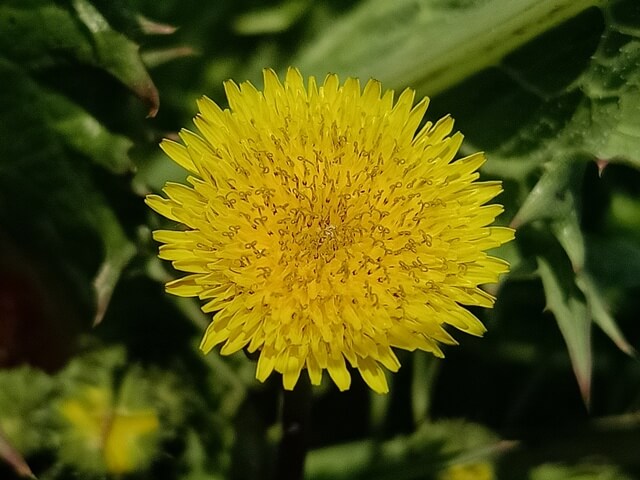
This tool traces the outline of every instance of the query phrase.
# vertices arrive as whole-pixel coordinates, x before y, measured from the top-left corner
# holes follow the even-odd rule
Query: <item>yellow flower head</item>
[[[127,473],[142,469],[150,463],[155,452],[154,446],[157,440],[160,424],[157,412],[152,409],[137,409],[133,411],[122,408],[112,408],[111,392],[106,389],[98,387],[85,387],[77,396],[65,398],[61,403],[59,409],[67,429],[60,453],[64,461],[74,464],[78,464],[89,470],[102,471],[118,474]]]
[[[495,480],[495,471],[493,465],[488,462],[479,462],[481,463],[459,464],[455,464],[450,466],[438,475],[438,480]]]
[[[341,85],[336,75],[328,75],[321,86],[311,76],[306,86],[298,69],[289,69],[283,84],[272,70],[264,70],[264,92],[247,83],[225,82],[229,108],[224,110],[205,96],[198,103],[200,111],[194,121],[199,133],[181,131],[182,144],[166,140],[160,145],[172,159],[191,173],[187,185],[166,183],[165,198],[151,194],[146,201],[158,213],[185,226],[181,231],[163,230],[154,232],[154,238],[161,243],[160,256],[188,275],[167,284],[168,292],[181,296],[197,296],[204,301],[203,312],[216,312],[200,346],[205,353],[222,343],[221,353],[227,355],[244,348],[259,353],[256,376],[262,382],[274,371],[281,372],[285,389],[292,389],[305,367],[313,384],[319,384],[325,369],[341,391],[349,388],[351,378],[346,362],[356,369],[375,392],[388,392],[383,366],[395,372],[400,366],[392,347],[410,350],[421,349],[443,357],[438,343],[456,344],[445,328],[449,325],[474,335],[483,335],[484,327],[463,305],[491,307],[495,299],[477,286],[494,282],[509,268],[507,263],[484,253],[514,238],[512,229],[489,226],[502,211],[501,205],[483,205],[502,191],[500,182],[475,182],[485,158],[480,152],[454,162],[463,135],[452,133],[453,121],[449,116],[419,128],[428,104],[427,97],[414,106],[414,91],[406,89],[394,103],[394,91],[382,92],[380,83],[371,79],[362,90],[358,80],[350,77]]]

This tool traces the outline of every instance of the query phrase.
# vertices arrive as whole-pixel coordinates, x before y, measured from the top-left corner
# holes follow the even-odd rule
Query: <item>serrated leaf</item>
[[[622,351],[631,356],[635,356],[636,352],[626,339],[611,314],[610,309],[602,293],[601,289],[586,272],[581,272],[576,278],[576,283],[585,296],[590,314],[593,320],[609,337]]]
[[[536,258],[538,263],[538,272],[541,278],[547,302],[547,308],[554,314],[560,330],[567,345],[576,378],[585,404],[589,405],[590,399],[592,362],[591,333],[591,321],[585,300],[576,290],[570,281],[572,274],[568,272],[561,276],[558,271],[560,267],[556,265],[552,266],[548,259],[540,256]]]
[[[577,203],[576,195],[568,192],[572,199],[573,208],[570,208],[563,217],[558,218],[551,222],[551,229],[554,235],[566,252],[572,264],[573,271],[579,274],[585,268],[586,250],[584,237],[580,226],[579,213]]]
[[[511,225],[516,228],[536,220],[547,219],[564,219],[575,211],[577,203],[573,190],[578,186],[584,170],[585,163],[572,159],[560,158],[545,165],[543,174],[520,208]]]
[[[518,227],[535,220],[546,220],[549,228],[564,250],[571,262],[573,272],[567,274],[584,294],[586,311],[582,312],[582,299],[577,303],[567,302],[570,311],[557,306],[561,303],[556,297],[552,303],[549,295],[557,292],[551,292],[551,277],[543,278],[548,305],[556,305],[556,310],[551,309],[555,314],[559,307],[564,315],[583,316],[594,321],[612,340],[625,353],[632,355],[635,351],[626,340],[610,313],[605,301],[592,279],[587,264],[586,241],[580,225],[581,203],[581,195],[578,188],[581,184],[581,178],[584,174],[584,162],[573,162],[565,160],[556,160],[548,165],[546,171],[531,192],[511,224]],[[561,324],[562,320],[556,314],[563,336],[567,330]],[[556,264],[551,267],[556,270],[563,267]],[[573,353],[572,360],[579,354]]]
[[[579,210],[578,206],[577,193],[572,193],[575,200],[575,206],[567,211],[563,217],[555,219],[550,223],[551,230],[565,251],[571,262],[574,274],[574,281],[585,297],[589,316],[611,339],[622,351],[630,355],[634,355],[634,350],[625,338],[610,313],[604,297],[594,281],[586,263],[586,241],[581,229],[578,218]]]
[[[550,94],[545,91],[544,82],[548,72],[563,71],[567,56],[554,63],[548,63],[538,70],[536,78],[531,79],[521,73],[528,65],[504,65],[506,72],[521,87],[537,96],[542,102],[530,120],[521,126],[515,135],[505,138],[497,152],[503,160],[520,156],[534,160],[543,157],[551,161],[579,156],[591,158],[602,167],[611,162],[622,162],[640,168],[640,109],[640,21],[630,13],[638,4],[633,0],[613,0],[599,4],[604,28],[594,52],[590,56],[582,72],[572,81],[568,81],[566,87]],[[530,135],[531,130],[546,125],[553,125],[554,130],[550,136]],[[564,114],[564,120],[555,119],[559,106],[564,104],[572,106]],[[526,51],[529,57],[534,54],[544,58],[548,57],[543,51]],[[570,42],[558,35],[557,49]],[[587,19],[581,23],[589,24]]]
[[[393,88],[414,87],[420,94],[435,95],[476,74],[465,87],[471,98],[476,91],[484,100],[473,98],[452,106],[450,101],[460,94],[446,96],[447,104],[440,109],[450,109],[466,134],[467,142],[464,151],[483,149],[490,151],[486,171],[520,180],[541,162],[564,158],[589,157],[599,162],[621,161],[638,166],[640,119],[640,23],[632,13],[636,0],[538,2],[495,0],[461,2],[433,0],[405,0],[392,5],[379,0],[369,0],[321,34],[317,40],[299,52],[294,62],[306,72],[322,76],[328,71],[364,78],[374,77]],[[543,37],[553,40],[528,46],[527,41]],[[483,75],[490,66],[498,66],[499,75]],[[507,82],[518,87],[514,98]],[[597,11],[601,10],[600,26],[595,19]],[[570,28],[564,22],[575,17]],[[477,128],[467,125],[470,117]],[[604,28],[599,40],[597,28]],[[485,77],[491,78],[484,89]]]
[[[627,162],[640,169],[640,154],[638,150],[640,143],[640,59],[640,31],[619,24],[611,14],[613,9],[622,7],[633,8],[632,2],[627,1],[611,2],[608,12],[609,23],[601,41],[601,45],[593,57],[591,66],[579,82],[581,89],[585,96],[572,121],[576,132],[583,132],[579,139],[585,143],[582,148],[598,159]]]

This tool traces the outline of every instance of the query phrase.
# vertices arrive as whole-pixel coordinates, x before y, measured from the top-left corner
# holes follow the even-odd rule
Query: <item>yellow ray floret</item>
[[[349,78],[341,85],[336,75],[328,75],[320,86],[312,76],[306,83],[297,69],[289,69],[283,83],[272,70],[265,70],[263,92],[249,83],[225,82],[229,108],[224,110],[204,96],[198,103],[200,112],[194,120],[199,134],[181,131],[182,144],[166,140],[160,145],[173,160],[191,173],[187,185],[167,184],[164,197],[151,195],[146,200],[155,211],[183,225],[179,231],[156,231],[154,237],[161,243],[160,256],[188,275],[167,284],[167,290],[175,295],[200,297],[205,312],[215,313],[200,346],[206,353],[219,344],[223,355],[243,349],[260,353],[255,376],[262,382],[274,371],[282,373],[284,388],[293,389],[304,369],[313,384],[320,384],[325,369],[341,391],[350,388],[350,367],[358,370],[366,383],[377,392],[388,392],[384,370],[397,371],[400,365],[392,349],[425,350],[442,357],[441,344],[456,344],[447,331],[448,325],[476,336],[484,334],[484,326],[465,306],[492,307],[494,299],[478,286],[494,282],[509,269],[507,263],[484,252],[512,240],[513,230],[491,225],[503,207],[485,204],[501,192],[500,182],[478,182],[478,169],[486,159],[479,153],[454,161],[462,139],[449,116],[420,127],[429,99],[414,104],[414,92],[407,88],[394,103],[393,91],[383,92],[380,83],[371,79],[362,90],[357,79]]]

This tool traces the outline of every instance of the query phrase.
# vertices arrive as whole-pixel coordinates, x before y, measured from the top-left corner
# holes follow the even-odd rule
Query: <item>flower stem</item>
[[[304,475],[304,466],[307,447],[311,402],[311,386],[308,379],[302,376],[293,391],[283,391],[282,424],[282,437],[279,447],[274,479],[279,480],[302,480]]]

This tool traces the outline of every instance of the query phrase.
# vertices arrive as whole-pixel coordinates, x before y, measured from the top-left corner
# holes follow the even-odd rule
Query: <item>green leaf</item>
[[[631,478],[620,471],[619,467],[612,465],[600,465],[596,464],[592,465],[586,464],[573,466],[558,464],[544,464],[531,470],[529,480],[631,480]]]
[[[137,252],[135,245],[129,240],[116,217],[110,209],[103,207],[95,209],[93,217],[93,227],[101,234],[101,238],[104,244],[104,258],[93,280],[93,287],[96,297],[96,309],[93,321],[94,327],[102,321],[114,290],[122,272],[127,265]]]
[[[574,273],[573,282],[583,294],[588,316],[626,353],[633,354],[634,350],[628,343],[611,315],[610,310],[592,272],[593,262],[587,262],[587,245],[581,225],[581,198],[585,172],[585,162],[578,160],[586,156],[597,160],[634,162],[640,143],[638,136],[638,86],[639,64],[635,55],[640,46],[635,29],[622,25],[617,18],[634,19],[629,15],[620,15],[620,10],[628,14],[632,4],[627,1],[616,1],[603,6],[605,25],[597,50],[578,79],[563,92],[556,93],[543,102],[532,122],[545,123],[550,111],[563,99],[575,98],[575,109],[564,125],[555,123],[556,133],[554,137],[542,138],[522,156],[534,159],[547,158],[543,175],[526,197],[511,224],[518,227],[537,220],[543,220],[562,246],[571,261]],[[524,142],[524,131],[528,125],[515,135],[515,143],[508,141],[502,144],[503,154],[517,152],[517,145]],[[584,316],[582,301],[570,308],[576,318]],[[574,364],[580,358],[575,346],[572,358],[576,372],[586,369]],[[525,84],[523,77],[515,76],[516,81]],[[497,166],[504,165],[506,158],[500,158]],[[546,285],[547,301],[551,302],[549,289]],[[494,165],[492,172],[499,173],[499,169]],[[559,269],[559,265],[552,265],[552,269]],[[527,71],[521,64],[520,69]]]
[[[602,294],[602,290],[595,282],[586,262],[587,258],[586,254],[587,244],[580,226],[578,217],[579,213],[578,202],[575,198],[580,194],[573,192],[574,203],[573,208],[568,209],[563,216],[551,222],[551,230],[565,251],[571,261],[575,283],[585,296],[590,317],[610,338],[621,350],[630,355],[634,355],[634,349],[627,341],[609,312],[610,308]]]
[[[508,102],[501,113],[506,118],[513,118],[519,108],[530,109],[529,118],[517,123],[517,130],[503,136],[490,150],[495,150],[497,164],[489,165],[490,171],[499,172],[499,168],[512,169],[514,160],[520,165],[580,157],[590,158],[604,165],[609,162],[623,162],[638,168],[640,164],[640,113],[637,107],[640,101],[640,20],[632,14],[637,5],[633,0],[614,0],[600,3],[602,30],[593,51],[589,52],[591,38],[598,27],[595,15],[588,12],[566,25],[539,38],[531,44],[509,55],[498,68],[530,97],[526,102]],[[496,122],[490,116],[501,115],[493,109],[486,113],[479,109],[476,121],[479,125],[491,125]],[[576,63],[576,53],[588,59],[573,78],[565,75],[573,68],[570,63]],[[472,143],[486,145],[486,134],[479,130],[471,135]],[[548,77],[557,77],[556,86],[548,86]],[[499,100],[490,96],[485,100],[489,104]],[[566,49],[565,45],[575,45],[574,50]],[[550,56],[543,49],[553,52]]]
[[[55,393],[55,382],[50,376],[39,370],[24,366],[19,368],[4,370],[0,370],[0,429],[6,438],[4,442],[4,449],[0,444],[0,458],[4,453],[12,455],[17,461],[16,452],[24,455],[28,455],[50,447],[54,441],[53,433],[55,424],[50,410],[50,406]],[[11,454],[8,448],[8,444],[15,451]]]
[[[106,20],[94,6],[88,0],[71,0],[77,14],[92,35],[94,48],[93,55],[94,62],[106,70],[128,87],[140,98],[146,103],[149,109],[148,116],[154,118],[159,108],[159,94],[144,65],[139,54],[139,46],[132,42],[127,37],[111,28]]]
[[[40,85],[20,67],[0,57],[0,75],[4,83],[13,85],[12,90],[4,89],[0,92],[0,117],[3,123],[0,127],[0,137],[3,141],[0,147],[5,151],[20,155],[0,160],[5,167],[28,154],[33,155],[36,148],[42,146],[46,141],[55,142],[50,148],[65,147],[89,158],[94,162],[115,173],[124,173],[135,168],[127,154],[133,142],[124,136],[111,133],[93,116],[66,97]],[[31,144],[31,135],[38,135],[38,145]]]
[[[638,148],[640,141],[640,111],[637,107],[640,103],[640,28],[628,27],[618,22],[614,15],[616,7],[628,10],[633,9],[632,2],[611,2],[611,7],[607,11],[608,27],[602,38],[600,46],[593,57],[590,67],[580,80],[579,85],[585,96],[572,120],[571,129],[577,133],[569,137],[569,141],[583,141],[582,148],[598,159],[626,162],[640,169],[640,155]]]
[[[547,163],[544,167],[545,172],[528,195],[511,224],[515,229],[536,220],[547,219],[563,220],[569,215],[573,215],[577,206],[577,203],[573,189],[578,185],[584,171],[584,163],[570,159],[560,158],[552,162]]]
[[[310,5],[307,0],[289,0],[278,5],[244,13],[237,17],[233,22],[233,28],[235,32],[241,35],[249,35],[270,34],[282,32],[290,28],[303,15]]]
[[[1,209],[0,216],[9,225],[22,225],[13,234],[18,237],[31,237],[26,245],[44,255],[47,249],[71,235],[97,235],[104,254],[103,264],[95,279],[97,306],[96,321],[100,321],[119,274],[136,251],[106,200],[95,186],[89,166],[78,161],[85,156],[94,162],[117,172],[132,167],[126,151],[131,143],[127,138],[110,134],[98,121],[68,99],[39,85],[22,70],[0,58],[0,80],[15,85],[12,91],[0,90],[0,138],[6,139],[0,143],[0,186],[0,205],[14,205],[11,209]],[[77,262],[66,260],[75,256],[75,248],[82,246],[81,237],[67,242],[66,247],[60,250],[55,258],[47,259],[53,263],[61,260],[66,263],[63,271],[71,268],[69,280],[75,282],[78,289],[84,292],[91,281],[78,280],[83,276],[95,274]],[[25,225],[20,221],[28,217],[30,222]]]
[[[179,480],[223,480],[225,477],[221,474],[215,474],[207,469],[207,464],[210,460],[210,456],[195,431],[189,430],[187,433],[185,443],[185,452],[184,459],[187,466],[187,473],[183,476]]]
[[[610,312],[610,308],[603,294],[601,286],[597,285],[587,272],[582,272],[576,276],[576,283],[585,296],[590,314],[593,320],[609,337],[622,351],[631,356],[636,356],[636,351],[628,342],[615,321]]]
[[[460,2],[435,0],[405,0],[391,3],[384,0],[368,0],[326,30],[323,35],[298,54],[293,62],[307,74],[323,76],[329,71],[365,79],[373,77],[383,82],[385,87],[400,88],[409,85],[428,95],[435,95],[465,78],[490,66],[496,65],[504,56],[538,35],[598,3],[594,0],[565,0],[554,2],[542,2],[538,0],[501,0],[464,2],[460,8]]]
[[[547,258],[540,256],[536,259],[538,263],[538,272],[542,280],[547,302],[547,307],[554,315],[568,348],[576,378],[585,404],[589,405],[591,388],[592,357],[591,338],[591,320],[585,300],[581,293],[577,291],[571,280],[571,272],[561,272],[558,263],[554,264]]]
[[[42,0],[30,0],[26,2],[15,0],[11,0],[0,5],[0,25],[4,26],[0,31],[0,51],[4,57],[24,66],[31,71],[38,72],[60,65],[66,65],[70,60],[81,64],[100,68],[108,72],[125,85],[146,103],[149,109],[149,116],[154,116],[158,109],[158,93],[139,55],[139,47],[122,34],[112,29],[107,21],[93,5],[86,0],[70,0],[60,4]]]
[[[144,100],[153,115],[158,106],[157,92],[140,57],[137,45],[122,34],[112,29],[105,17],[87,0],[71,0],[51,3],[45,0],[9,1],[0,6],[0,83],[11,87],[0,92],[0,217],[12,242],[18,244],[46,270],[57,276],[70,294],[72,309],[82,309],[93,304],[95,325],[100,322],[122,271],[135,254],[136,250],[105,192],[105,182],[111,189],[117,181],[110,177],[106,183],[103,169],[111,174],[130,174],[135,168],[128,154],[133,142],[125,135],[112,133],[95,113],[89,113],[87,105],[94,106],[104,102],[82,98],[70,89],[65,94],[53,88],[48,77],[81,75],[87,84],[104,85],[105,73],[117,79]],[[112,92],[96,90],[90,94],[107,96]]]
[[[571,334],[567,329],[570,315],[576,316],[578,324],[574,327],[579,328],[583,314],[593,320],[614,342],[621,350],[630,355],[634,355],[634,350],[627,341],[609,312],[610,308],[593,279],[587,264],[586,241],[580,225],[581,205],[581,193],[579,189],[584,175],[584,162],[558,159],[547,164],[545,172],[528,196],[512,222],[512,226],[519,227],[535,220],[547,220],[550,229],[570,259],[573,271],[573,281],[584,294],[587,312],[582,312],[582,301],[569,305],[569,309],[551,309],[555,314],[568,346],[570,341],[567,336],[578,335],[576,330]],[[584,381],[586,356],[578,354],[580,341],[574,340],[575,346],[571,357],[573,362],[582,361],[583,365],[573,365],[576,373],[582,371],[583,378],[577,378],[581,386]],[[552,303],[549,294],[554,294],[550,280],[543,277],[548,304]],[[564,320],[558,316],[559,310],[564,312]],[[552,268],[556,270],[562,268],[556,263]],[[556,298],[554,304],[559,305]]]
[[[543,101],[529,119],[512,124],[520,127],[515,135],[502,137],[499,155],[502,159],[518,150],[529,140],[539,144],[525,155],[530,158],[541,157],[545,151],[554,158],[585,154],[597,159],[627,162],[638,167],[640,113],[636,107],[640,101],[640,26],[632,13],[634,0],[541,2],[532,0],[493,0],[469,2],[403,0],[392,5],[380,0],[369,0],[322,34],[317,40],[299,52],[293,62],[305,72],[323,77],[328,70],[365,79],[373,77],[382,81],[386,87],[399,88],[411,86],[421,94],[433,96],[490,67],[497,66],[526,93]],[[597,6],[603,11],[605,27],[594,53],[580,47],[581,41],[589,49],[589,32],[580,32],[579,28],[559,31],[577,32],[576,38],[548,33],[554,43],[543,45],[546,50],[524,47],[527,43],[591,7]],[[503,116],[512,119],[522,104],[506,96],[504,85],[494,85],[488,92],[487,105],[497,104],[509,109]],[[486,132],[501,114],[499,108],[467,109],[467,113],[486,120],[478,122]],[[592,56],[575,78],[568,76],[567,62],[573,62],[577,48]],[[465,86],[477,90],[483,78],[477,77],[473,86]],[[560,112],[562,119],[554,119]],[[524,50],[518,58],[518,49]]]
[[[423,423],[417,431],[408,437],[398,437],[379,443],[368,440],[323,448],[311,451],[308,456],[305,478],[312,480],[365,478],[372,480],[407,480],[424,477],[429,474],[434,474],[446,467],[461,462],[491,462],[492,457],[511,447],[497,439],[495,435],[480,425],[454,420],[431,423]]]

